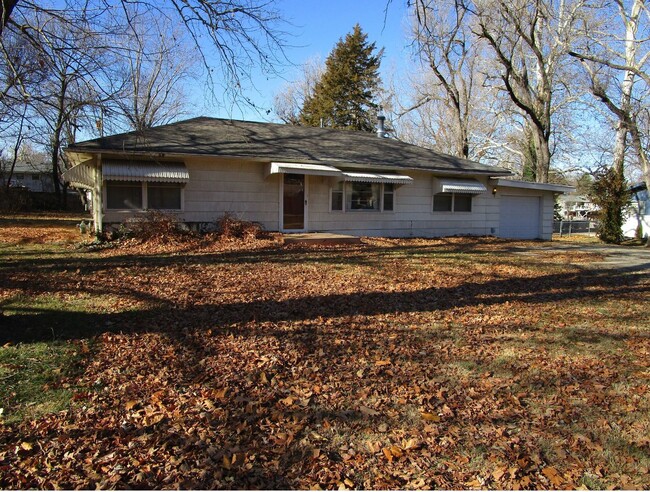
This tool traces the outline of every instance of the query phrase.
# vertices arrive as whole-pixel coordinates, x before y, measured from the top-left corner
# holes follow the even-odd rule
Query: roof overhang
[[[410,184],[413,182],[413,178],[403,175],[384,174],[372,173],[343,172],[343,181],[354,182],[377,183],[392,184],[397,185]]]
[[[496,181],[496,185],[500,187],[511,188],[525,189],[543,191],[548,191],[563,194],[575,191],[575,188],[570,186],[556,184],[540,183],[520,181],[498,178]]]
[[[128,161],[110,160],[104,160],[102,163],[102,172],[104,179],[118,181],[136,181],[159,182],[186,183],[189,181],[189,174],[184,164],[179,162]]]
[[[298,174],[337,177],[341,176],[342,172],[338,169],[331,166],[319,164],[291,163],[271,162],[267,167],[266,174],[267,176],[273,174]]]

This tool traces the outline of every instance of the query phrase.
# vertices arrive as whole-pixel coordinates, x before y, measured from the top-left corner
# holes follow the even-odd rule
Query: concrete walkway
[[[553,242],[541,244],[539,250],[550,252],[554,251],[563,252],[577,251],[598,253],[605,256],[602,260],[595,261],[585,264],[588,268],[603,269],[601,268],[620,270],[643,273],[650,273],[650,248],[635,246],[636,247],[608,245],[571,243],[559,241],[553,241]]]
[[[284,234],[283,237],[284,244],[305,245],[330,245],[353,244],[358,244],[362,241],[360,237],[348,235],[328,233],[300,233],[296,234]]]

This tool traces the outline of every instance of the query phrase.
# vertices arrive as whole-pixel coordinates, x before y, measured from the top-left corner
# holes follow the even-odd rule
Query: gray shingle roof
[[[106,152],[142,154],[147,153],[177,155],[196,155],[226,157],[235,157],[273,161],[329,164],[346,167],[379,168],[383,167],[426,170],[463,174],[467,173],[500,176],[511,175],[508,170],[455,157],[388,138],[380,138],[371,133],[357,132],[269,123],[261,123],[204,117],[199,117],[149,129],[142,133],[130,132],[78,143],[67,148],[68,152],[84,152],[89,153]]]

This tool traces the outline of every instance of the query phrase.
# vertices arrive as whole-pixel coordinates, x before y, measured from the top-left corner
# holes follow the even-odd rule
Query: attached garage
[[[505,195],[501,197],[500,210],[500,226],[499,224],[500,237],[515,239],[542,239],[541,220],[540,197],[536,196]]]
[[[555,195],[572,191],[571,187],[560,185],[535,183],[503,179],[496,179],[496,185],[493,192],[499,201],[498,212],[498,237],[510,239],[522,239],[527,240],[536,239],[551,240],[552,235],[554,199]]]

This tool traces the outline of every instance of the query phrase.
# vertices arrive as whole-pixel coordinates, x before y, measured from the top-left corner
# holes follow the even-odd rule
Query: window
[[[472,199],[473,195],[469,194],[455,193],[439,193],[434,195],[433,200],[433,212],[472,212]]]
[[[151,209],[166,210],[181,210],[181,187],[179,184],[161,183],[147,183],[147,208]]]
[[[331,188],[331,211],[394,211],[394,198],[395,190],[393,184],[370,183],[360,182],[339,182]]]
[[[433,207],[433,211],[438,212],[452,211],[453,194],[449,193],[440,193],[434,195]]]
[[[472,208],[472,195],[466,194],[454,194],[454,212],[471,212]]]
[[[348,210],[380,210],[380,184],[376,183],[370,183],[352,182],[347,184],[346,203]]]
[[[344,195],[344,182],[339,182],[331,189],[331,211],[343,211]]]
[[[394,184],[383,184],[383,211],[393,211],[394,199]]]
[[[37,174],[33,174],[32,176],[32,180],[35,181],[40,181],[40,175]]]
[[[107,181],[106,186],[107,209],[143,209],[142,191],[143,187],[143,182],[115,182]]]
[[[156,183],[136,182],[106,181],[106,201],[107,209],[120,210],[141,210],[146,209],[169,210],[182,210],[182,185],[178,183]]]

